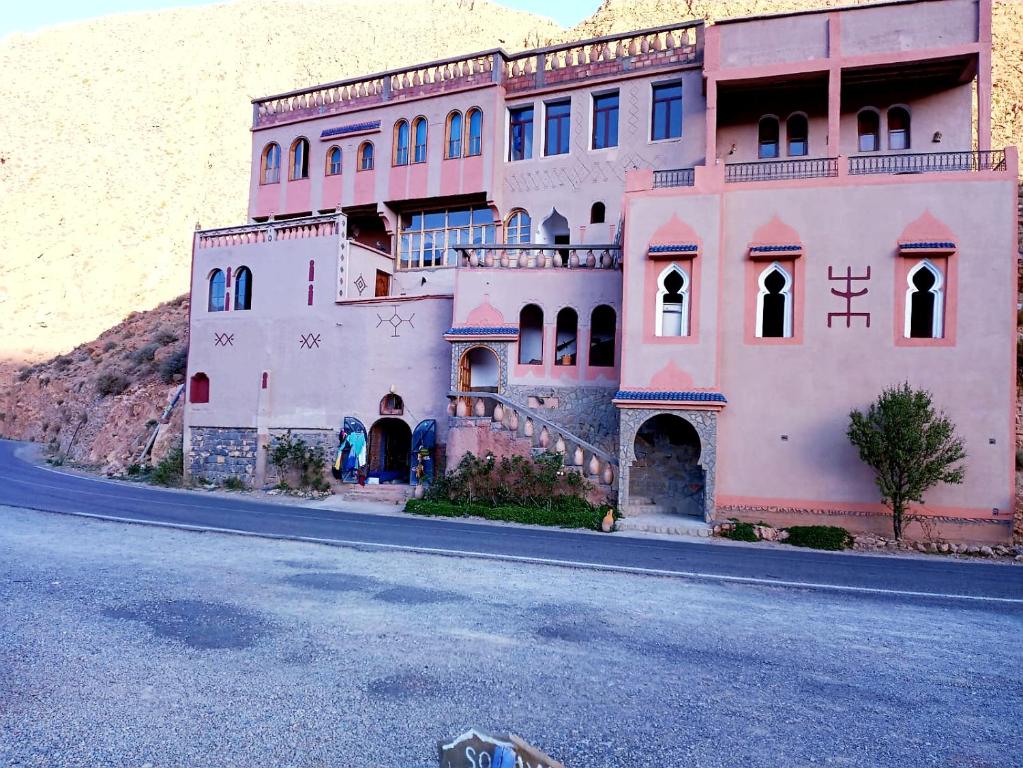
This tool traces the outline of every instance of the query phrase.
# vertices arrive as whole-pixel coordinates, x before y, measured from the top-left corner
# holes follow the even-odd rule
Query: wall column
[[[978,39],[979,45],[977,79],[977,138],[979,151],[987,151],[991,149],[992,74],[991,70],[992,30],[992,0],[980,0],[978,4]]]

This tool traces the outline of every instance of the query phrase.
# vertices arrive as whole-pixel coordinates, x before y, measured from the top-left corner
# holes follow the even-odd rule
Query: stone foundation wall
[[[501,393],[524,407],[529,407],[530,396],[547,399],[556,397],[558,405],[552,408],[535,408],[536,412],[590,443],[613,455],[618,454],[618,412],[612,401],[617,389],[604,387],[508,385]]]
[[[203,479],[220,484],[230,477],[236,477],[251,485],[255,477],[257,450],[257,434],[255,429],[194,427],[190,430],[191,438],[185,463],[188,474],[194,480]]]

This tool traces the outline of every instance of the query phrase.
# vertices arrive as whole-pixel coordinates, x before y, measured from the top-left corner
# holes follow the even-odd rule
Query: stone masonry
[[[534,409],[541,415],[572,433],[614,456],[618,451],[618,412],[612,401],[617,388],[598,387],[510,385],[503,390],[504,396],[527,408],[530,396],[542,398],[557,398],[558,406],[551,408]]]
[[[257,451],[257,434],[255,429],[194,427],[191,430],[190,450],[186,459],[190,477],[197,480],[201,478],[221,485],[228,477],[236,477],[251,486],[255,475]]]

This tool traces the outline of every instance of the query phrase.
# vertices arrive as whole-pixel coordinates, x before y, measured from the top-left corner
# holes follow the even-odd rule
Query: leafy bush
[[[127,469],[127,475],[130,477],[138,477],[143,473],[143,469],[141,465],[137,463],[132,463]]]
[[[491,520],[509,521],[525,524],[592,529],[599,530],[605,510],[591,505],[581,498],[571,497],[561,497],[547,507],[525,506],[504,504],[495,506],[484,504],[462,504],[436,499],[411,499],[406,504],[405,511],[416,515],[450,517],[479,517]]]
[[[97,393],[102,397],[113,395],[119,395],[127,389],[130,383],[127,377],[118,371],[107,370],[100,373],[95,379]]]
[[[330,488],[323,476],[327,458],[322,447],[309,445],[301,437],[293,437],[290,430],[283,435],[274,437],[272,445],[267,447],[270,462],[275,466],[282,477],[290,473],[296,476],[300,487],[309,487],[319,492]]]
[[[175,448],[161,461],[155,466],[150,476],[153,483],[165,486],[179,486],[182,484],[183,472],[183,452],[181,448]]]
[[[178,337],[171,329],[166,326],[162,326],[155,332],[154,337],[155,341],[162,345],[167,345],[177,341]]]
[[[118,343],[113,340],[108,340],[103,346],[103,351],[106,352],[112,351],[118,347]]]
[[[756,532],[754,524],[747,522],[736,521],[732,521],[732,529],[722,531],[722,536],[736,541],[753,542],[759,541],[759,537]]]
[[[158,371],[161,381],[166,384],[171,383],[176,375],[184,376],[187,367],[188,347],[184,346],[175,350],[161,361],[158,367]]]
[[[134,351],[129,358],[137,365],[140,365],[154,360],[155,354],[162,346],[156,343],[149,343]]]
[[[234,476],[229,476],[223,482],[223,486],[226,490],[239,491],[247,490],[248,486],[246,484],[241,478]]]
[[[430,489],[429,498],[464,504],[483,504],[491,506],[510,505],[548,508],[558,499],[569,497],[584,498],[590,486],[580,473],[566,470],[561,454],[547,452],[535,457],[515,456],[496,460],[492,457],[479,458],[468,452],[452,472],[438,479]]]
[[[788,538],[783,541],[793,546],[835,551],[845,549],[852,545],[853,537],[842,527],[817,525],[819,526],[795,526],[785,529],[788,533]]]

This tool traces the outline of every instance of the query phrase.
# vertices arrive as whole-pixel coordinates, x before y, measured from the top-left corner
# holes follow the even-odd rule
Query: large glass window
[[[910,116],[908,111],[902,107],[894,107],[888,110],[888,146],[890,150],[904,150],[910,148]]]
[[[545,143],[544,154],[549,156],[570,153],[570,127],[571,105],[570,100],[563,100],[546,104]]]
[[[262,156],[262,168],[261,183],[266,184],[279,183],[281,151],[279,144],[271,143],[264,150]]]
[[[857,118],[858,140],[858,150],[861,152],[871,152],[879,150],[879,115],[876,111],[869,109],[865,109],[858,114]]]
[[[224,272],[219,269],[214,269],[209,277],[208,312],[226,311],[226,277]]]
[[[235,310],[247,310],[251,309],[252,295],[252,274],[248,267],[243,266],[238,269],[235,276]]]
[[[796,113],[788,117],[786,128],[788,151],[788,156],[804,156],[808,154],[808,121],[806,116],[801,113]]]
[[[510,109],[509,136],[510,160],[523,160],[532,158],[533,126],[533,117],[534,113],[533,106]]]
[[[652,117],[651,138],[654,141],[682,137],[682,83],[677,83],[653,85]]]
[[[593,97],[593,126],[592,149],[601,149],[618,146],[619,96],[617,91],[613,93],[598,95]]]
[[[760,119],[758,126],[758,158],[763,159],[777,158],[779,153],[779,122],[777,118],[773,116],[765,116]]]
[[[525,210],[519,209],[511,214],[508,218],[505,229],[505,242],[509,244],[518,244],[531,242],[531,220],[529,214]]]
[[[309,142],[304,138],[299,138],[293,144],[291,148],[291,169],[290,178],[294,180],[308,178],[308,162]]]
[[[399,257],[400,267],[405,268],[456,266],[457,261],[455,246],[491,244],[495,242],[495,225],[492,212],[487,206],[478,206],[407,213],[402,215]]]
[[[469,127],[467,156],[477,156],[481,154],[482,142],[482,111],[478,108],[472,108],[468,114],[468,121]]]

